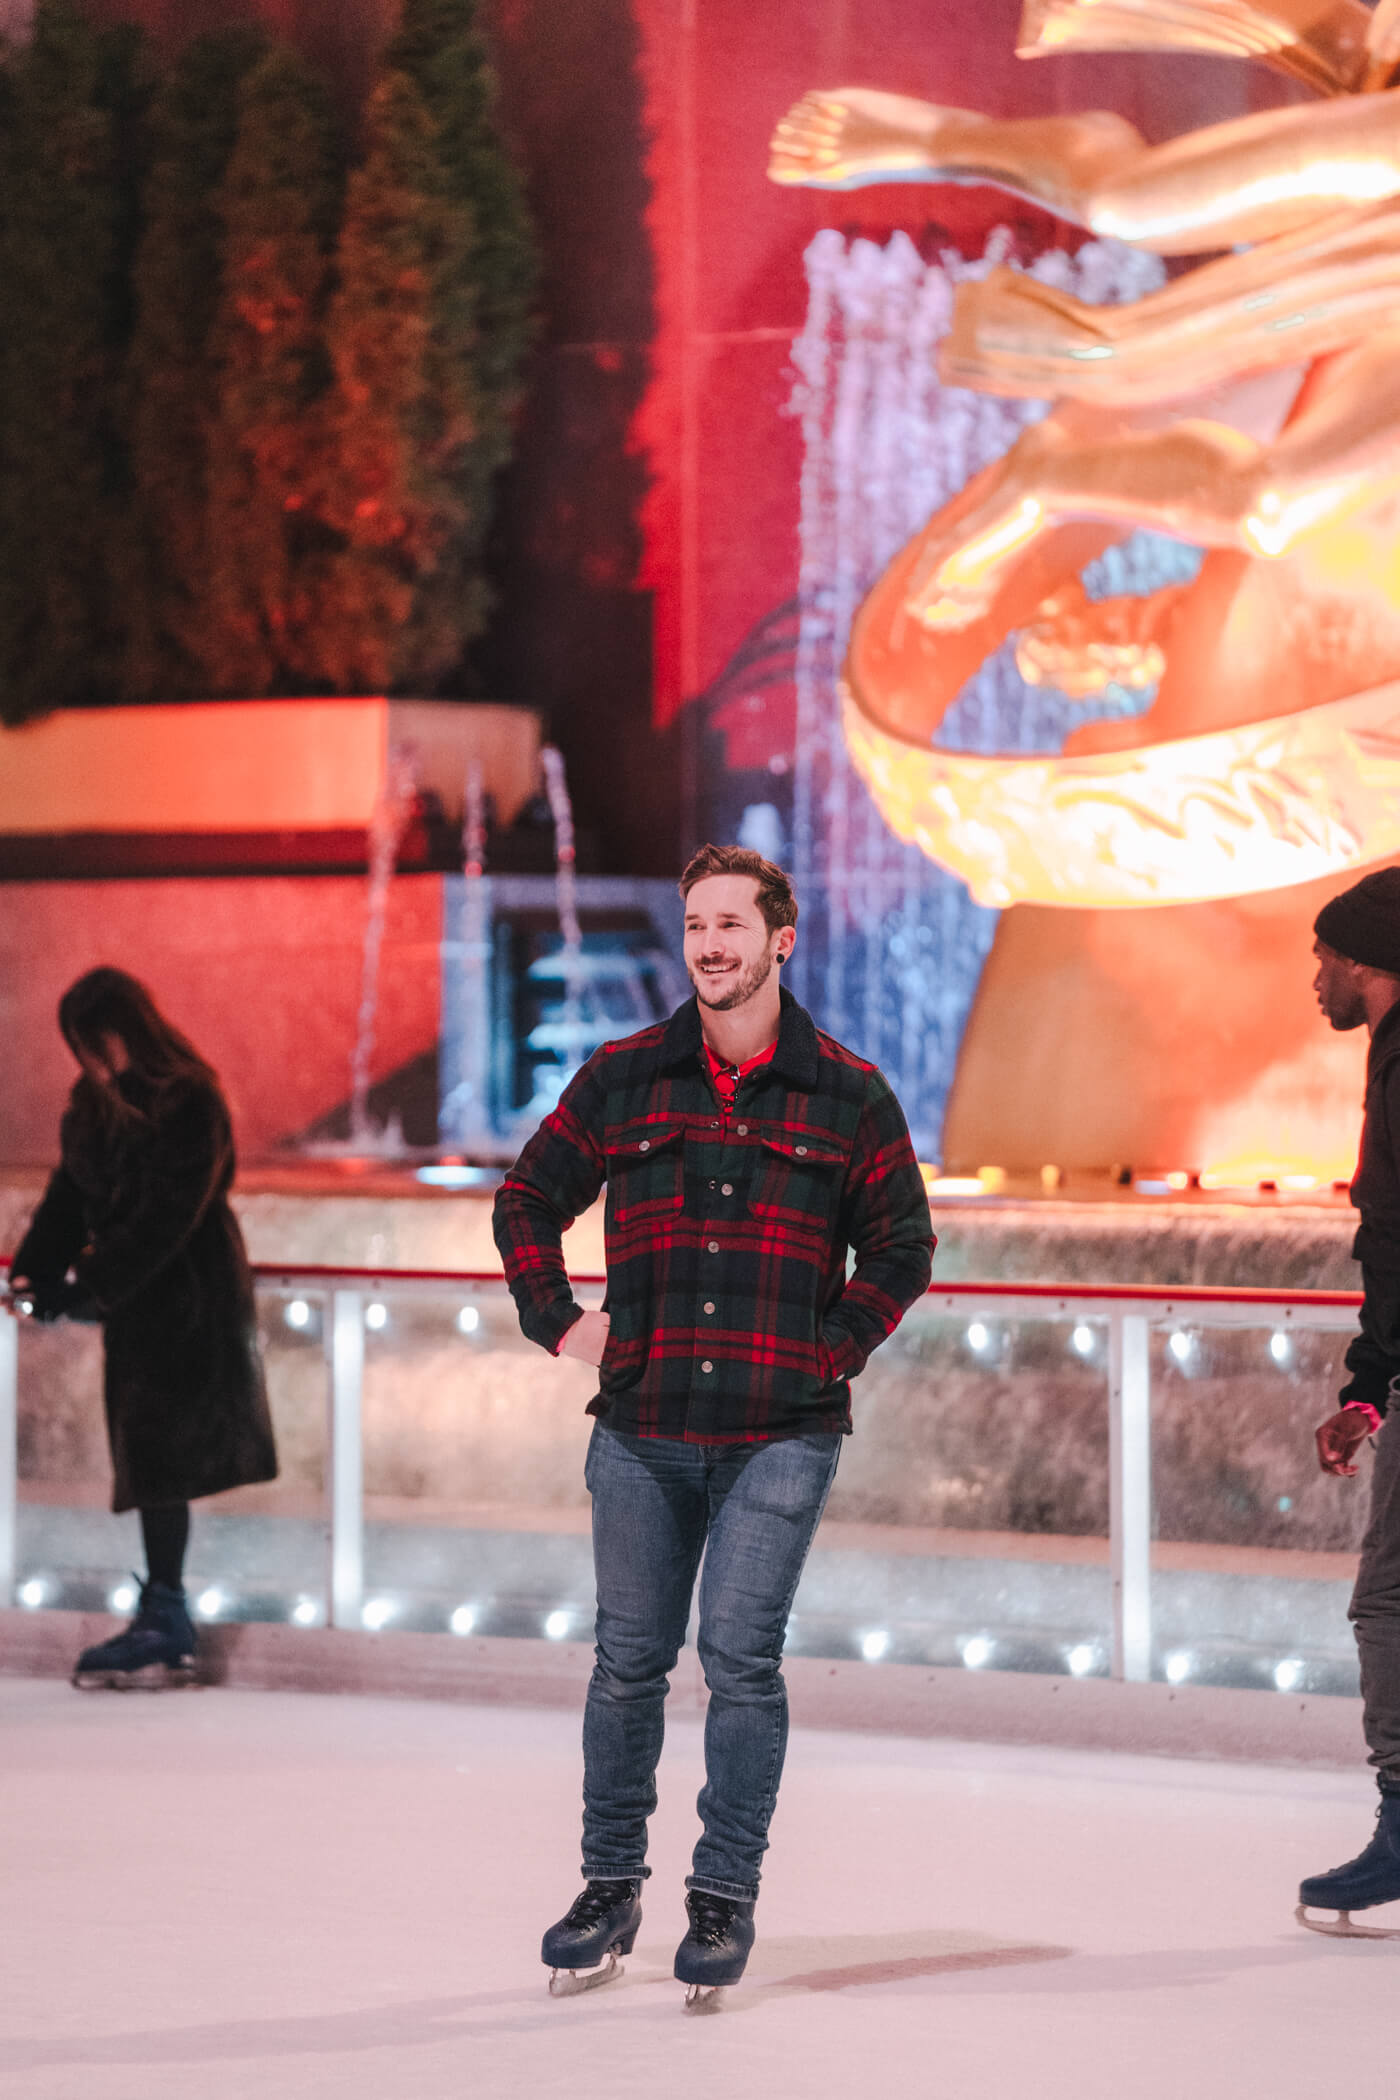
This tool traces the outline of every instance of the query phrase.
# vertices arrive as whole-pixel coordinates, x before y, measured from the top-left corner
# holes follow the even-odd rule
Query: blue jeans
[[[789,1718],[780,1662],[792,1600],[837,1467],[841,1435],[825,1432],[759,1444],[702,1445],[616,1433],[600,1423],[592,1431],[585,1476],[593,1500],[593,1540],[597,1588],[596,1657],[584,1717],[584,1875],[602,1879],[646,1876],[647,1821],[656,1804],[655,1776],[662,1746],[668,1677],[683,1643],[702,1549],[698,1650],[710,1696],[705,1731],[706,1782],[697,1803],[703,1827],[687,1886],[743,1901],[755,1898],[785,1754]]]

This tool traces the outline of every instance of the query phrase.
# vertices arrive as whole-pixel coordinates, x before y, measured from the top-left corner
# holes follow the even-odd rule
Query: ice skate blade
[[[75,1669],[70,1680],[73,1687],[82,1690],[102,1690],[155,1692],[197,1686],[200,1680],[194,1665],[175,1665],[151,1664],[134,1671],[101,1670],[85,1672]]]
[[[1400,1940],[1400,1927],[1388,1928],[1353,1924],[1350,1911],[1339,1911],[1334,1919],[1315,1918],[1308,1915],[1306,1906],[1298,1905],[1295,1911],[1296,1921],[1309,1930],[1324,1936],[1348,1938],[1384,1940]]]
[[[721,2010],[726,1987],[722,1985],[705,1985],[693,1983],[687,1986],[683,2010],[688,2014],[695,2016],[715,2014]]]
[[[615,1950],[610,1950],[603,1964],[594,1969],[577,1971],[562,1969],[552,1969],[548,1985],[550,1995],[558,1999],[587,1993],[622,1977],[626,1971]]]

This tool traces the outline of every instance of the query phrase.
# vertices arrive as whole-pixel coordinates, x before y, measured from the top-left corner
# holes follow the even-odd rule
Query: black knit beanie
[[[1356,963],[1400,977],[1400,867],[1390,866],[1371,872],[1352,887],[1330,900],[1318,914],[1313,926],[1317,937],[1336,953]]]

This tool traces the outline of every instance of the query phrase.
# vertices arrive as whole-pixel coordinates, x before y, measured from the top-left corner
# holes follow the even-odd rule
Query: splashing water
[[[584,1013],[582,935],[577,909],[575,834],[562,754],[553,746],[544,746],[541,756],[546,793],[555,827],[555,890],[562,945],[559,962],[565,989],[561,1020],[556,1032],[564,1054],[558,1083],[562,1087],[582,1063],[580,1050],[594,1041]]]
[[[490,954],[490,884],[485,872],[486,838],[484,773],[479,759],[468,764],[465,784],[462,840],[463,882],[456,953],[455,992],[456,1021],[439,1049],[443,1058],[451,1058],[461,1075],[446,1093],[439,1110],[439,1146],[462,1151],[470,1157],[480,1153],[491,1135],[487,1096],[491,1051],[491,1019],[488,965]]]
[[[383,1151],[402,1150],[403,1138],[396,1117],[383,1129],[371,1119],[368,1102],[377,1017],[380,960],[390,888],[399,846],[412,808],[417,782],[417,756],[409,745],[391,746],[369,827],[369,889],[356,1041],[351,1061],[350,1144],[356,1150]]]
[[[792,352],[798,376],[792,406],[803,427],[800,599],[792,871],[802,906],[803,932],[793,959],[794,988],[820,1023],[882,1065],[904,1103],[921,1157],[936,1159],[956,1057],[998,914],[973,902],[961,882],[891,835],[844,751],[836,679],[852,617],[867,590],[898,549],[980,469],[1002,455],[1048,404],[1000,399],[942,386],[935,371],[936,345],[950,325],[955,286],[1012,258],[1013,235],[998,229],[979,260],[948,254],[928,264],[902,232],[882,246],[828,229],[816,235],[805,255],[810,301],[806,325]],[[1028,687],[1015,667],[1013,639],[968,684],[943,724],[937,741],[965,749],[1004,752],[1057,750],[1068,731],[1094,713],[1050,689]],[[1029,274],[1095,303],[1135,299],[1164,281],[1161,262],[1112,242],[1089,242],[1073,257],[1056,249],[1037,259]],[[1196,550],[1141,533],[1112,552],[1111,588],[1148,592],[1195,573]],[[1121,695],[1104,705],[1121,714]]]

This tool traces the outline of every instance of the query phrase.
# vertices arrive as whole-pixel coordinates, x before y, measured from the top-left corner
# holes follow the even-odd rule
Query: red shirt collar
[[[732,1107],[739,1082],[751,1072],[772,1060],[778,1047],[776,1039],[764,1049],[742,1064],[735,1066],[719,1059],[707,1040],[702,1037],[702,1046],[709,1071],[717,1093],[726,1110]]]
[[[719,1059],[707,1039],[701,1039],[711,1075],[717,1080],[721,1074],[735,1072],[740,1079],[773,1059],[778,1046],[776,1037],[767,1047],[748,1060],[736,1067]]]

